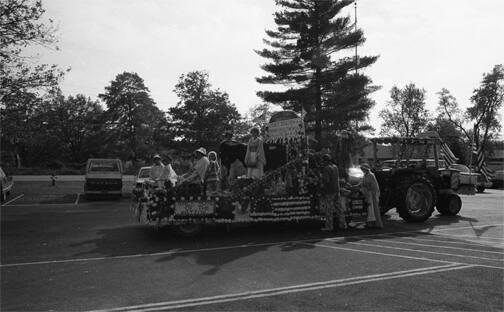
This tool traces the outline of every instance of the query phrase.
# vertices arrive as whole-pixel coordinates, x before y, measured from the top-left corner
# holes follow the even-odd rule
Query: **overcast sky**
[[[266,37],[264,30],[274,29],[273,14],[277,8],[272,0],[45,0],[46,16],[54,19],[59,26],[60,51],[41,50],[42,61],[59,64],[62,68],[72,67],[62,84],[63,94],[72,95],[80,93],[95,99],[117,74],[127,71],[137,72],[144,80],[158,106],[163,110],[178,103],[173,90],[180,75],[195,70],[209,71],[212,86],[227,92],[241,114],[245,114],[250,106],[261,103],[255,92],[269,87],[255,82],[255,78],[263,74],[259,66],[266,62],[253,51],[265,47],[261,40]],[[383,89],[372,95],[377,104],[372,110],[370,121],[377,128],[381,122],[376,116],[389,100],[389,90],[395,85],[402,87],[411,82],[427,91],[427,108],[435,109],[438,98],[437,93],[443,88],[450,90],[462,107],[467,107],[473,90],[479,86],[483,73],[490,72],[494,65],[504,63],[504,25],[503,20],[504,0],[358,0],[358,26],[364,31],[367,41],[359,51],[360,55],[380,55],[378,61],[365,72]],[[345,13],[354,16],[353,4]]]

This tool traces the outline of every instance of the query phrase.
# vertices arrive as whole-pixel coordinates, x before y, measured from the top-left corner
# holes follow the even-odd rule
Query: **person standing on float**
[[[160,155],[156,153],[153,157],[154,164],[151,166],[149,174],[150,179],[155,182],[158,186],[162,186],[162,178],[165,167],[163,163],[162,164],[162,159]]]
[[[264,174],[264,167],[266,163],[266,159],[264,151],[263,141],[259,134],[260,134],[259,128],[253,127],[250,131],[252,136],[249,141],[248,144],[245,159],[245,164],[247,167],[247,177],[254,179],[261,179]]]

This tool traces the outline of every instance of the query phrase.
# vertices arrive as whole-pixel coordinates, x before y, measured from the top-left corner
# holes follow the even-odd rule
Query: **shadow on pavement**
[[[212,266],[204,274],[210,275],[218,272],[223,265],[265,250],[275,245],[283,252],[289,252],[298,250],[316,248],[310,243],[318,243],[328,238],[343,237],[345,239],[336,241],[339,244],[372,238],[375,234],[380,240],[388,239],[429,235],[437,226],[463,224],[470,223],[472,227],[478,223],[477,219],[460,216],[447,217],[435,216],[422,223],[407,223],[399,219],[394,215],[385,215],[385,229],[364,229],[354,228],[341,232],[328,233],[319,231],[323,223],[319,222],[286,223],[239,225],[228,228],[224,226],[207,226],[199,236],[193,237],[183,237],[177,234],[172,228],[166,227],[158,229],[144,225],[135,225],[97,230],[98,238],[72,244],[68,247],[95,246],[92,249],[74,254],[73,256],[116,256],[161,253],[154,261],[159,262],[168,262],[180,257],[189,258],[198,264]],[[484,232],[493,226],[480,228],[474,230]],[[212,252],[214,247],[226,252]],[[379,234],[394,234],[391,236],[383,236]],[[304,240],[311,244],[303,244]]]

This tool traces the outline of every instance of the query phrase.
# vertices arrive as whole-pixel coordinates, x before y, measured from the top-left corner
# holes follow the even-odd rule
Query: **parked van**
[[[86,196],[93,195],[112,195],[121,196],[122,192],[122,182],[123,170],[121,161],[118,159],[88,159],[86,167],[86,173],[84,189],[84,193]]]

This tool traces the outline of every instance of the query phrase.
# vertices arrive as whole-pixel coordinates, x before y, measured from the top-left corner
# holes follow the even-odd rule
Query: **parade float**
[[[274,114],[267,125],[263,136],[267,165],[262,179],[249,179],[245,176],[238,177],[233,185],[229,185],[227,189],[208,195],[201,188],[188,185],[167,185],[163,187],[146,183],[134,189],[131,207],[132,212],[139,222],[159,227],[165,225],[175,226],[183,234],[195,234],[206,224],[220,224],[270,222],[297,222],[305,220],[322,220],[324,214],[319,207],[319,179],[322,166],[321,155],[310,152],[303,119],[292,111],[283,111]],[[364,202],[357,192],[343,191],[342,204],[355,214],[362,215],[365,209]],[[247,147],[243,143],[231,142],[220,152],[222,159],[228,159],[237,156],[242,163],[244,154],[236,151]]]

